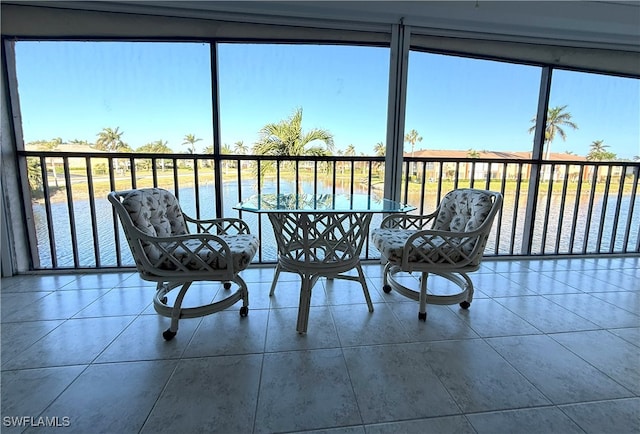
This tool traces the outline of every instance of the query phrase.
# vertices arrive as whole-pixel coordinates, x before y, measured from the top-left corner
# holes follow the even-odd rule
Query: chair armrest
[[[219,236],[212,234],[190,234],[167,237],[155,237],[147,235],[136,229],[138,242],[134,239],[134,243],[139,250],[138,259],[141,259],[146,271],[157,275],[182,273],[186,272],[194,274],[201,272],[208,273],[220,271],[234,275],[234,263],[231,250],[227,242]],[[198,254],[205,252],[213,256],[217,267],[212,266],[212,259],[205,260]],[[148,256],[147,251],[153,251],[153,257]]]
[[[381,228],[394,229],[409,229],[420,230],[424,228],[436,218],[437,212],[426,215],[396,214],[392,214],[385,217],[382,221],[380,225]]]
[[[218,235],[249,234],[250,230],[248,224],[243,220],[236,218],[199,219],[195,219],[183,214],[186,222],[196,224],[196,228],[199,233],[212,233]]]
[[[422,230],[414,233],[407,240],[403,249],[402,263],[404,267],[411,268],[410,263],[422,263],[444,265],[454,265],[458,267],[465,266],[475,261],[483,252],[487,234],[485,230],[479,230],[467,232],[455,232],[435,230]]]

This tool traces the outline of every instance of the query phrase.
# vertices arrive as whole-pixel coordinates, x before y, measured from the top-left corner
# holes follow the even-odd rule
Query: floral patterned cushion
[[[148,188],[130,191],[122,200],[122,204],[127,211],[135,227],[147,235],[158,238],[185,235],[189,233],[180,205],[173,193],[159,188]],[[204,244],[197,238],[184,242],[185,247],[179,246],[175,248],[175,243],[141,241],[144,251],[151,263],[158,264],[159,268],[168,269],[178,269],[176,263],[167,258],[163,250],[168,250],[176,261],[192,270],[203,270],[203,262],[215,269],[226,269],[228,259],[221,255],[220,244],[213,242]],[[233,264],[236,271],[244,270],[249,264],[258,250],[259,240],[252,234],[225,234],[220,236],[230,247]],[[196,255],[202,260],[197,260]]]
[[[461,232],[469,232],[475,230],[485,221],[491,210],[493,204],[491,196],[481,191],[472,191],[463,189],[450,192],[445,196],[441,202],[439,211],[433,229],[438,230]]]
[[[210,243],[211,249],[207,246],[197,250],[202,243],[198,240],[190,240],[184,243],[189,250],[182,247],[177,247],[173,252],[173,257],[178,260],[181,264],[192,270],[200,270],[203,264],[195,258],[193,252],[197,251],[196,255],[205,263],[215,269],[224,269],[228,267],[227,258],[221,255],[219,250],[221,246],[217,243]],[[259,245],[259,241],[254,235],[248,234],[238,234],[236,235],[224,235],[220,237],[227,243],[230,249],[235,272],[246,269],[257,252]],[[176,265],[167,259],[161,264],[160,268],[169,269],[175,269]]]
[[[454,263],[463,258],[461,251],[468,253],[472,250],[473,244],[464,244],[460,250],[459,245],[468,238],[450,238],[446,240],[443,237],[437,236],[427,238],[416,238],[409,253],[408,262],[447,263]],[[392,229],[387,229],[377,228],[372,233],[372,240],[374,245],[382,254],[386,258],[392,262],[401,262],[402,258],[408,239],[418,231],[414,230]]]
[[[384,257],[393,262],[401,262],[405,245],[409,237],[417,232],[416,230],[392,229],[378,228],[373,230],[371,235],[372,241],[375,246],[381,253]]]
[[[162,237],[178,235],[182,235],[188,233],[185,221],[179,204],[175,196],[170,192],[166,190],[157,188],[144,189],[134,190],[122,199],[122,204],[128,212],[134,225],[145,234],[156,237]]]
[[[406,246],[408,239],[418,231],[399,228],[379,228],[372,231],[372,242],[385,258],[392,262],[401,262],[405,248],[410,248],[408,255],[408,262],[441,263],[454,263],[468,260],[477,242],[484,242],[483,239],[472,238],[464,236],[444,236],[428,234],[417,238],[413,241],[411,246]],[[450,192],[442,200],[438,213],[431,229],[440,231],[464,233],[473,231],[480,227],[490,213],[493,205],[490,195],[480,191],[462,189]],[[479,256],[473,259],[472,264],[480,260]]]

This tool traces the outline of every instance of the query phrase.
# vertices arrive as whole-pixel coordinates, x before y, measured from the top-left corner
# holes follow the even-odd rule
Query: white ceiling
[[[312,20],[327,20],[360,26],[374,26],[398,23],[402,20],[407,25],[419,27],[422,32],[445,35],[449,32],[463,31],[478,36],[533,39],[570,43],[591,43],[595,47],[622,49],[626,51],[640,51],[640,1],[442,1],[129,1],[48,1],[32,2],[4,1],[3,3],[26,3],[84,9],[137,12],[191,17],[201,15],[209,17],[219,14],[232,19],[235,14],[241,14],[245,20],[249,14],[259,21],[261,17]]]

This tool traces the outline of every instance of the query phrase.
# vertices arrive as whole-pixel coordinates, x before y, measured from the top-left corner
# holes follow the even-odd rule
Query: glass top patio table
[[[272,224],[278,249],[278,261],[269,296],[273,295],[281,272],[298,273],[301,277],[300,302],[298,312],[297,329],[298,333],[306,333],[308,324],[311,294],[312,289],[318,278],[354,280],[360,282],[370,313],[374,310],[360,262],[360,254],[368,235],[369,226],[374,213],[402,213],[413,211],[415,207],[390,200],[363,194],[320,194],[287,193],[255,195],[235,206],[234,209],[267,215]],[[347,274],[352,269],[356,270],[357,276]]]
[[[391,200],[364,194],[326,194],[284,193],[282,194],[267,194],[255,195],[235,206],[234,209],[259,213],[342,213],[346,212],[363,213],[402,213],[411,211],[417,208]]]

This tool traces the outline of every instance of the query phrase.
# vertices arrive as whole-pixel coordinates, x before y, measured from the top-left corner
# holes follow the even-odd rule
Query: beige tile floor
[[[640,433],[640,258],[486,261],[473,278],[477,292],[468,312],[455,306],[428,306],[428,322],[417,321],[418,303],[381,290],[381,265],[364,265],[376,312],[369,313],[357,282],[320,280],[314,289],[308,335],[295,332],[299,282],[297,275],[283,274],[274,297],[268,296],[273,267],[252,268],[242,273],[250,288],[250,314],[245,319],[238,316],[239,305],[205,318],[182,320],[176,339],[166,343],[160,336],[170,321],[157,315],[150,304],[154,286],[131,272],[75,275],[20,276],[1,280],[1,361],[2,433],[59,431],[66,433],[259,433],[284,432],[377,433]],[[189,303],[207,300],[222,288],[201,285],[190,290]],[[36,425],[57,422],[62,427],[48,428]]]

